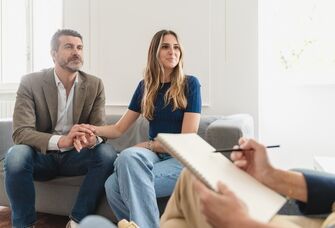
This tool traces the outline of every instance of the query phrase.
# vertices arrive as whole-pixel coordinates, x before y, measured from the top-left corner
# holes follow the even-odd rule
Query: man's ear
[[[55,59],[56,51],[55,50],[51,50],[50,53],[51,56],[54,62]]]

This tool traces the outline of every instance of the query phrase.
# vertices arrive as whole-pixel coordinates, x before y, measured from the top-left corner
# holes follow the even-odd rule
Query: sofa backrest
[[[253,120],[251,116],[247,114],[242,114],[241,116],[235,115],[224,117],[225,116],[207,115],[202,115],[201,118],[198,131],[198,135],[200,136],[208,142],[214,147],[219,148],[236,145],[237,141],[235,140],[231,140],[231,132],[226,132],[228,137],[224,137],[225,131],[225,127],[230,125],[238,126],[238,127],[237,131],[232,131],[237,133],[236,139],[242,136],[246,136],[253,137]],[[124,135],[117,139],[109,140],[108,139],[108,143],[111,143],[118,152],[128,147],[136,145],[138,143],[148,140],[148,122],[144,117],[139,117],[133,126],[126,131]],[[120,115],[110,115],[106,117],[107,124],[112,124],[117,122],[121,117]],[[239,122],[243,123],[242,118],[247,124],[246,131],[241,131],[242,127],[237,124]],[[223,122],[224,128],[221,128]]]
[[[237,114],[229,116],[205,115],[201,115],[200,126],[199,124],[198,134],[215,148],[230,147],[237,144],[237,139],[242,136],[253,137],[254,133],[253,118],[248,114]],[[119,139],[108,140],[108,143],[111,143],[118,152],[128,147],[133,146],[140,142],[147,141],[148,139],[148,122],[144,117],[140,117],[133,126],[131,126]],[[0,159],[3,158],[8,149],[13,145],[12,136],[12,121],[9,119],[0,119]],[[107,124],[112,124],[117,122],[121,117],[121,115],[107,115],[106,120]]]

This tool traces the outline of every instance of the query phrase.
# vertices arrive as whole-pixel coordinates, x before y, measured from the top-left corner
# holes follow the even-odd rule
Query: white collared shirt
[[[66,90],[64,86],[60,80],[59,79],[55,71],[54,72],[54,76],[57,88],[58,94],[58,103],[57,118],[57,122],[54,131],[51,133],[55,134],[50,138],[48,145],[48,150],[56,150],[67,151],[73,149],[73,147],[60,149],[58,146],[58,142],[62,135],[67,135],[73,125],[73,104],[75,87],[77,86],[78,82],[78,74],[77,72],[76,77],[69,94],[67,97],[66,92]]]

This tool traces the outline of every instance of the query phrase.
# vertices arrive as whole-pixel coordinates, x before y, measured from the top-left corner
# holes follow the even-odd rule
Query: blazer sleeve
[[[302,203],[304,202],[297,201],[299,208],[304,214],[329,214],[332,210],[332,206],[335,201],[335,175],[323,172],[312,170],[296,170],[303,173],[305,178],[307,186],[307,190],[308,194],[307,203]]]
[[[100,126],[105,124],[106,115],[105,114],[105,92],[103,84],[101,79],[99,79],[98,84],[96,96],[90,113],[88,122],[93,125],[95,125]]]
[[[35,104],[30,77],[26,76],[22,78],[22,79],[19,87],[17,93],[14,111],[13,118],[13,133],[12,137],[15,144],[23,144],[31,146],[36,150],[46,154],[48,142],[52,134],[44,132],[36,131],[36,115]]]

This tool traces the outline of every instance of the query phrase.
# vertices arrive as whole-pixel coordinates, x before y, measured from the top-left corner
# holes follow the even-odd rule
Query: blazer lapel
[[[53,68],[49,70],[46,73],[44,80],[43,90],[47,105],[48,111],[51,119],[52,129],[54,129],[56,125],[57,121],[58,103],[58,97],[57,95],[58,93],[55,80],[54,77],[54,72]]]
[[[80,118],[83,108],[85,101],[87,89],[87,84],[85,76],[82,75],[79,70],[78,75],[78,84],[75,88],[74,100],[73,109],[73,123],[75,124],[79,123]]]

